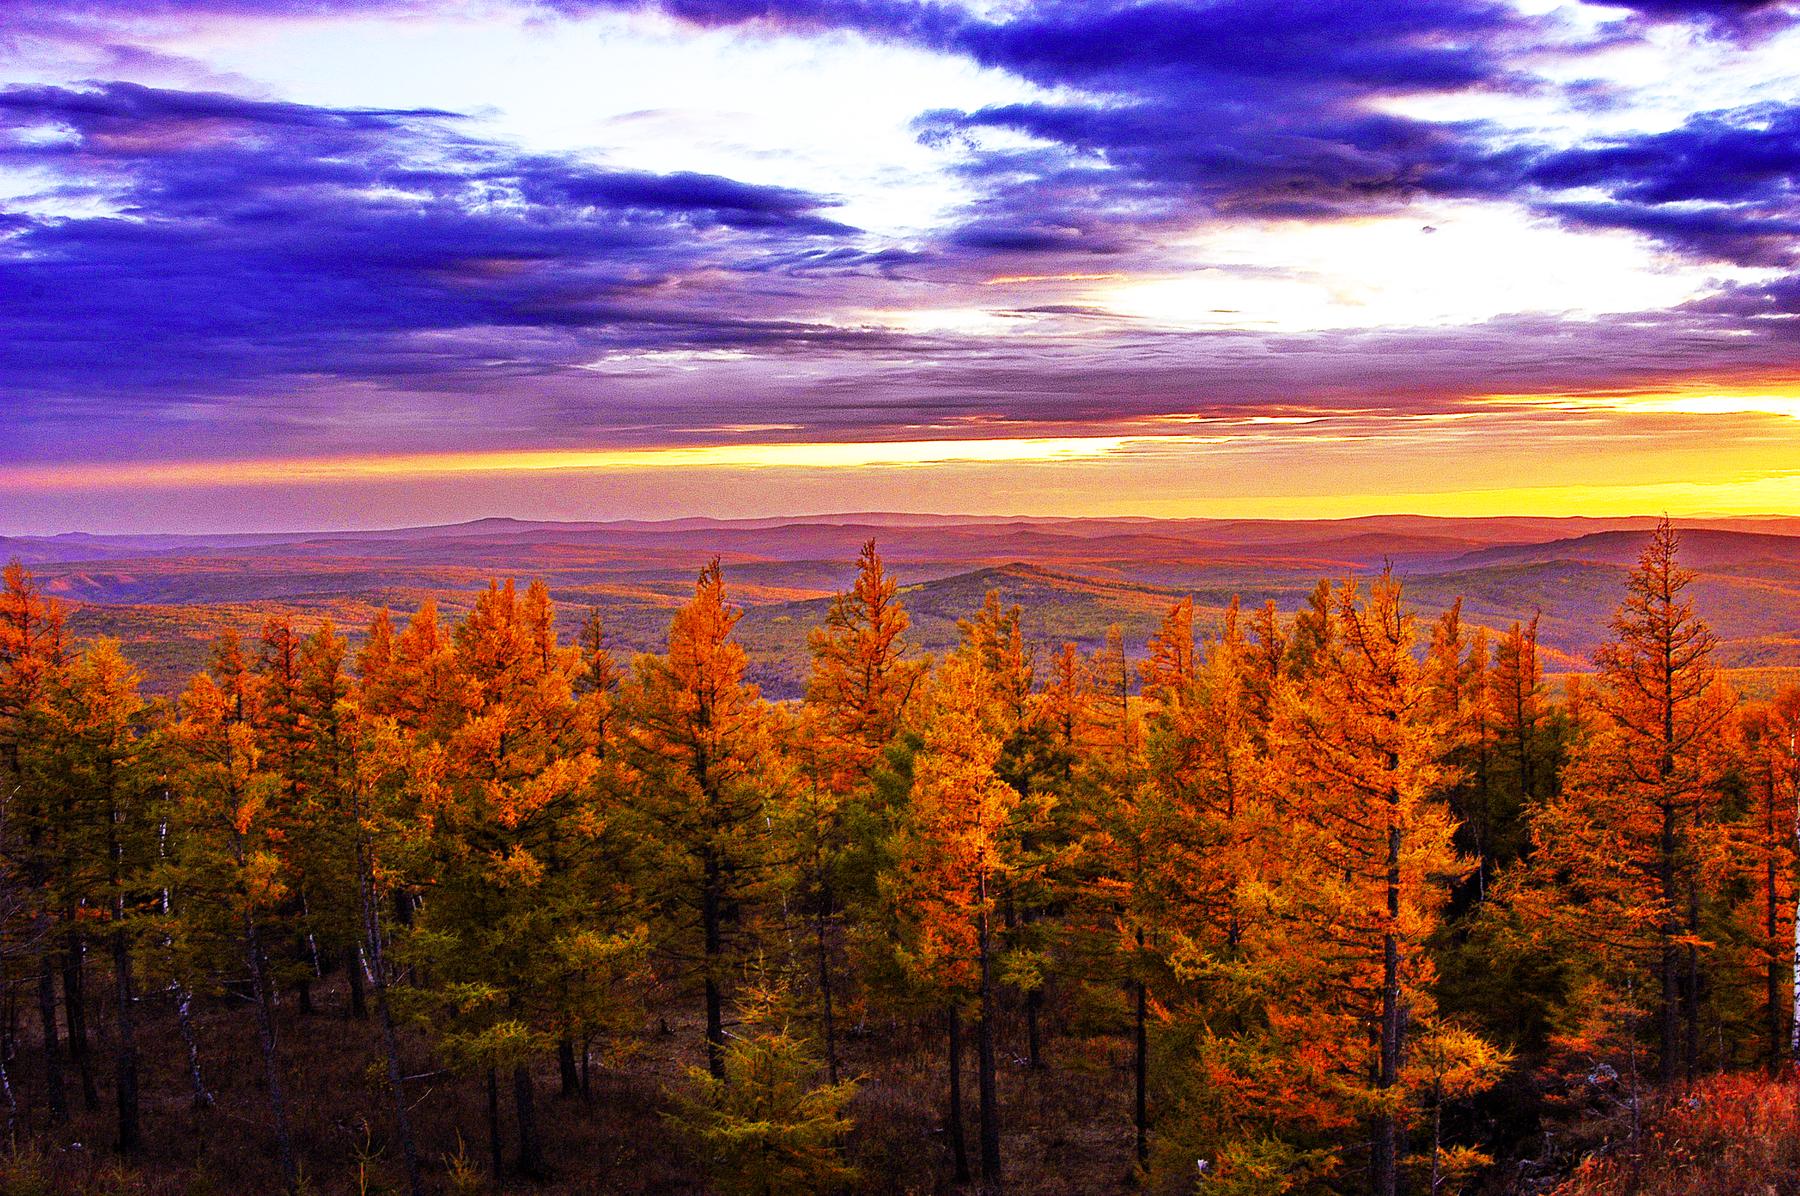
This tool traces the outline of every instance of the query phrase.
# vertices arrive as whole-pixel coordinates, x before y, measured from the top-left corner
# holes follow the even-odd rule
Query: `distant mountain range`
[[[1421,616],[1432,617],[1461,595],[1467,619],[1497,629],[1538,612],[1549,668],[1580,672],[1599,643],[1653,519],[1375,517],[1346,520],[1066,519],[859,513],[788,519],[556,522],[496,518],[434,527],[281,533],[0,537],[0,557],[18,557],[69,606],[77,633],[118,635],[158,690],[171,691],[205,661],[207,641],[226,625],[253,634],[265,618],[285,608],[308,627],[328,617],[354,636],[383,604],[405,614],[430,593],[454,616],[491,577],[545,578],[571,625],[589,605],[601,607],[621,654],[659,648],[670,612],[684,599],[698,566],[716,554],[723,561],[757,677],[774,697],[798,694],[806,669],[805,630],[823,619],[831,594],[850,582],[859,545],[873,537],[903,584],[918,649],[940,654],[956,642],[956,620],[972,612],[989,589],[1024,607],[1027,632],[1045,648],[1069,639],[1092,648],[1116,622],[1136,652],[1171,603],[1187,593],[1212,617],[1237,593],[1248,606],[1271,600],[1291,612],[1320,578],[1365,575],[1391,563]],[[1684,562],[1699,574],[1693,593],[1721,639],[1721,658],[1754,690],[1800,674],[1800,517],[1682,520]]]

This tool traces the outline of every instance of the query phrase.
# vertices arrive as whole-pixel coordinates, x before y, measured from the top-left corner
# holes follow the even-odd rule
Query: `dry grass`
[[[1753,1074],[1714,1077],[1697,1085],[1689,1096],[1674,1099],[1645,1126],[1641,1147],[1634,1151],[1627,1141],[1583,1161],[1572,1177],[1554,1189],[1553,1196],[1783,1196],[1800,1192],[1800,1084],[1792,1077],[1775,1081]]]

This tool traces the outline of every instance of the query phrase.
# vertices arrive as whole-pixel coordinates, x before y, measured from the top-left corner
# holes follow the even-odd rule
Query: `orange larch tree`
[[[927,662],[911,658],[904,636],[909,619],[898,598],[898,583],[884,567],[873,539],[860,550],[853,587],[832,600],[825,625],[809,632],[808,645],[812,660],[805,704],[788,737],[798,777],[782,807],[782,824],[791,831],[794,848],[793,875],[812,925],[819,1029],[830,1083],[839,1081],[833,929],[841,915],[837,876],[849,847],[846,817],[849,803],[866,790],[898,734]]]
[[[1745,804],[1742,814],[1729,829],[1727,855],[1734,878],[1746,882],[1747,895],[1738,903],[1738,930],[1745,942],[1745,961],[1761,980],[1766,1063],[1773,1072],[1791,1060],[1790,1035],[1783,1032],[1793,1007],[1790,985],[1795,954],[1794,883],[1800,778],[1795,745],[1800,735],[1800,689],[1788,688],[1771,703],[1745,707],[1738,716]]]
[[[495,1070],[510,1068],[518,1135],[516,1169],[526,1177],[544,1174],[530,1058],[539,1048],[566,1040],[558,949],[582,919],[585,901],[574,885],[582,824],[597,771],[597,760],[580,733],[573,688],[579,653],[557,643],[552,603],[542,582],[534,582],[521,597],[510,581],[488,586],[454,634],[448,692],[463,700],[462,721],[449,726],[450,703],[441,699],[430,723],[449,728],[442,738],[442,777],[423,805],[435,833],[432,892],[414,934],[413,949],[429,959],[431,976],[446,1001],[472,1013],[456,1036],[460,1055],[487,1066],[492,1091]],[[402,704],[402,711],[420,710],[424,703],[417,699]],[[426,667],[415,675],[426,683],[436,669]],[[490,1152],[498,1137],[490,1116]],[[423,651],[418,658],[429,663],[437,654]],[[468,999],[479,989],[485,1002]]]
[[[177,892],[180,938],[187,951],[209,960],[234,960],[249,976],[264,1067],[264,1085],[276,1134],[278,1163],[287,1191],[298,1192],[300,1180],[289,1125],[275,1011],[277,995],[266,947],[267,925],[278,919],[290,893],[282,862],[283,835],[276,816],[281,791],[281,776],[266,768],[251,714],[256,708],[256,689],[235,637],[226,635],[215,654],[214,672],[197,675],[180,699],[180,720],[171,731],[178,757],[171,833],[176,845],[170,879]]]
[[[728,601],[721,569],[716,559],[700,572],[693,598],[674,615],[665,656],[640,655],[622,695],[636,809],[646,820],[646,843],[656,858],[651,872],[660,882],[653,899],[661,915],[664,951],[687,964],[688,974],[700,981],[705,998],[705,1037],[710,1074],[724,1077],[726,987],[751,908],[768,877],[767,770],[774,764],[770,716],[755,686],[745,681],[746,654],[732,636],[741,612]]]
[[[1304,1017],[1315,1039],[1329,1044],[1336,1083],[1368,1120],[1371,1132],[1370,1185],[1377,1196],[1393,1196],[1399,1186],[1410,1097],[1403,1072],[1409,1028],[1432,1017],[1435,970],[1426,947],[1448,900],[1450,887],[1474,866],[1453,847],[1455,820],[1443,797],[1456,776],[1443,762],[1454,731],[1415,652],[1415,621],[1403,608],[1399,581],[1384,572],[1364,601],[1354,583],[1344,583],[1327,602],[1315,602],[1306,683],[1284,688],[1272,730],[1274,777],[1286,831],[1283,885],[1293,894],[1311,969],[1296,994],[1302,1004],[1285,1012]]]
[[[1614,638],[1595,654],[1599,677],[1588,702],[1590,725],[1574,744],[1562,791],[1539,805],[1532,818],[1533,871],[1517,883],[1517,900],[1542,932],[1563,934],[1614,991],[1652,992],[1660,1075],[1665,1084],[1692,1073],[1696,1059],[1701,957],[1710,944],[1701,935],[1702,872],[1721,835],[1718,813],[1729,756],[1726,733],[1735,701],[1712,663],[1716,641],[1685,593],[1694,576],[1677,562],[1678,536],[1665,519],[1654,531],[1627,583],[1627,595],[1613,620]]]
[[[995,922],[1002,885],[1012,861],[1006,837],[1020,794],[997,775],[1011,695],[999,688],[976,640],[954,653],[934,677],[924,716],[922,743],[914,763],[910,807],[897,850],[898,866],[890,884],[890,896],[902,930],[901,954],[907,973],[919,988],[940,994],[949,1011],[951,1080],[950,1125],[960,1178],[966,1178],[966,1160],[961,1153],[960,1026],[965,1008],[974,1005],[977,1033],[981,1179],[986,1186],[997,1186],[1002,1178],[994,1050],[996,943]]]

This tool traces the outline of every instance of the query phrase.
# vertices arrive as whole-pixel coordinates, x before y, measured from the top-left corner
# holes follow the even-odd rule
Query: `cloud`
[[[1128,3],[1052,0],[986,14],[957,5],[874,0],[552,0],[554,10],[651,9],[702,26],[746,25],[781,31],[842,29],[962,56],[1051,90],[1054,98],[970,110],[930,109],[917,120],[919,137],[958,156],[955,168],[977,193],[940,244],[950,254],[1001,255],[1119,254],[1164,230],[1244,217],[1329,220],[1395,211],[1420,198],[1483,198],[1524,203],[1575,228],[1629,229],[1690,257],[1744,265],[1786,264],[1792,257],[1800,107],[1768,105],[1698,115],[1677,130],[1576,146],[1544,144],[1497,124],[1396,115],[1393,100],[1454,93],[1537,94],[1580,107],[1629,103],[1629,97],[1592,78],[1557,84],[1538,68],[1640,40],[1647,25],[1683,23],[1700,36],[1760,37],[1794,25],[1797,6],[1772,0],[1628,0],[1594,7],[1625,18],[1596,24],[1484,0],[1398,0],[1367,6],[1319,0],[1151,0]]]
[[[1313,0],[1155,0],[1145,3],[1039,2],[991,19],[959,6],[851,0],[667,0],[647,6],[700,25],[753,24],[776,29],[838,28],[964,57],[1046,88],[1053,99],[972,110],[932,109],[917,121],[920,138],[962,152],[959,169],[979,195],[943,242],[949,250],[1019,254],[1120,252],[1139,233],[1221,214],[1331,217],[1399,204],[1456,174],[1458,162],[1487,154],[1480,132],[1382,112],[1375,101],[1396,96],[1477,89],[1518,90],[1534,85],[1519,61],[1544,43],[1571,36],[1550,18],[1527,18],[1509,5],[1478,0],[1392,0],[1376,6]]]
[[[518,150],[466,134],[455,115],[431,110],[337,109],[113,83],[90,88],[31,87],[0,90],[0,164],[44,181],[0,224],[0,372],[10,393],[158,389],[211,391],[300,375],[381,377],[463,371],[527,372],[590,359],[602,348],[626,345],[811,345],[854,342],[859,333],[793,318],[787,302],[766,297],[775,280],[814,271],[861,269],[856,231],[830,218],[831,198],[696,173],[654,174]]]
[[[1645,0],[1598,28],[1483,0],[1061,2],[989,9],[880,0],[548,0],[531,11],[654,10],[690,23],[802,34],[842,30],[961,57],[1039,86],[1032,102],[922,111],[915,127],[968,190],[966,206],[902,244],[880,243],[844,222],[831,195],[697,172],[655,173],[508,145],[477,134],[462,115],[429,108],[337,108],[119,83],[0,90],[0,169],[32,183],[0,213],[0,401],[23,436],[0,456],[87,454],[241,451],[245,443],[357,450],[404,438],[412,448],[664,442],[691,428],[767,422],[771,407],[806,436],[911,438],[978,433],[996,422],[1037,433],[1103,434],[1119,421],[1351,413],[1366,423],[1465,414],[1481,394],[1632,385],[1704,370],[1752,374],[1792,363],[1794,279],[1737,287],[1678,309],[1580,321],[1517,315],[1462,328],[1295,333],[1157,331],[1053,282],[980,289],[993,277],[1132,277],[1168,264],[1172,236],[1240,221],[1331,221],[1404,211],[1418,199],[1521,204],[1576,229],[1629,229],[1693,260],[1790,267],[1796,233],[1797,109],[1771,103],[1701,114],[1672,129],[1554,145],[1480,120],[1428,119],[1418,99],[1453,94],[1613,103],[1604,86],[1550,83],[1538,67],[1637,39],[1652,22],[1747,37],[1790,19],[1787,7]],[[132,21],[347,18],[371,7],[328,1],[89,2],[59,7],[59,19],[128,31]],[[894,313],[939,306],[1028,327],[1027,332],[913,333]]]
[[[1056,227],[1060,234],[984,239],[984,246],[1049,253],[1117,238],[1127,229],[1151,230],[1214,219],[1281,217],[1322,220],[1394,211],[1421,197],[1502,199],[1526,203],[1575,227],[1631,228],[1692,257],[1759,266],[1789,262],[1797,210],[1793,180],[1800,165],[1800,108],[1771,104],[1698,115],[1676,130],[1568,148],[1543,146],[1481,121],[1435,121],[1393,114],[1392,98],[1446,91],[1549,92],[1551,84],[1528,73],[1533,56],[1581,54],[1632,35],[1615,31],[1584,35],[1498,5],[1413,0],[1380,6],[1294,4],[1235,0],[1224,4],[1141,4],[1088,20],[1066,8],[960,37],[974,58],[1044,84],[1080,90],[1067,100],[928,113],[918,123],[926,140],[970,148],[962,172],[985,186],[966,216],[974,230]],[[1791,20],[1781,5],[1637,5],[1656,18]],[[982,138],[995,131],[1026,139],[1035,150],[988,146]]]
[[[1781,29],[1792,20],[1792,0],[1608,0],[1608,6],[1626,9],[1642,19],[1654,22],[1683,22],[1739,37],[1755,37]]]
[[[1792,265],[1800,217],[1800,106],[1760,104],[1737,109],[1697,114],[1675,129],[1546,154],[1525,166],[1520,181],[1552,193],[1579,191],[1604,193],[1604,201],[1546,199],[1543,206],[1570,224],[1633,229],[1694,256],[1748,265]]]

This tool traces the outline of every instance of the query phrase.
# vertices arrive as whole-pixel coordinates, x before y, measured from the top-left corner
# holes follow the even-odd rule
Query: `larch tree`
[[[1338,1083],[1371,1127],[1370,1182],[1377,1196],[1398,1192],[1411,1095],[1403,1073],[1409,1027],[1432,1016],[1435,971],[1426,947],[1449,898],[1449,887],[1472,868],[1453,846],[1455,821],[1442,796],[1456,777],[1443,763],[1453,730],[1414,651],[1417,634],[1396,579],[1384,572],[1364,600],[1351,582],[1314,607],[1323,621],[1313,634],[1306,684],[1286,687],[1272,731],[1282,813],[1288,828],[1284,884],[1297,893],[1311,971],[1300,990],[1313,1037],[1330,1044]]]
[[[983,1186],[996,1189],[1002,1180],[995,1052],[995,1008],[998,898],[1011,861],[1007,834],[1020,797],[997,773],[1011,695],[999,688],[976,640],[954,653],[934,677],[923,718],[922,744],[914,761],[909,815],[897,849],[898,867],[890,881],[890,897],[902,929],[900,950],[905,970],[921,990],[938,995],[949,1023],[950,1121],[953,1146],[961,1148],[961,1022],[971,1004],[976,1018],[980,1171]],[[966,1178],[966,1159],[957,1149],[959,1178]]]
[[[140,674],[122,655],[117,641],[101,638],[79,654],[58,697],[52,738],[56,746],[64,816],[86,824],[70,828],[72,901],[85,909],[85,920],[104,926],[113,972],[115,1007],[115,1091],[118,1149],[127,1156],[141,1150],[139,1045],[136,1020],[137,986],[135,977],[136,941],[146,920],[147,877],[154,864],[156,762],[144,739],[148,710],[139,692]]]
[[[839,1082],[836,1010],[838,999],[833,929],[843,913],[837,877],[849,848],[848,807],[867,787],[896,737],[927,663],[910,658],[904,635],[910,621],[898,597],[898,583],[884,567],[873,539],[860,549],[855,583],[832,601],[824,625],[809,632],[808,647],[812,660],[805,705],[789,739],[798,777],[784,806],[784,823],[793,830],[796,881],[812,921],[814,965],[820,1035],[830,1082]]]
[[[643,900],[646,879],[638,872],[643,860],[628,807],[632,792],[628,762],[622,749],[624,731],[619,699],[622,673],[613,659],[601,611],[592,607],[585,613],[575,644],[577,666],[572,679],[576,740],[596,761],[596,776],[570,830],[573,853],[568,865],[579,874],[574,886],[588,904],[584,913],[558,943],[559,978],[564,987],[558,1054],[563,1096],[591,1097],[591,1058],[595,1041],[602,1040],[607,1053],[615,1053],[628,1020],[638,1012],[637,992],[647,974],[648,931]]]
[[[766,881],[768,796],[763,771],[771,755],[770,718],[755,686],[743,680],[748,658],[732,634],[741,612],[728,602],[722,571],[716,559],[700,572],[693,598],[674,615],[665,656],[640,655],[620,698],[626,712],[626,745],[638,811],[647,819],[646,844],[657,857],[648,872],[658,878],[664,948],[701,982],[705,1007],[705,1035],[709,1072],[724,1079],[726,991],[744,922]]]
[[[1549,707],[1539,649],[1539,618],[1535,613],[1529,620],[1511,623],[1495,645],[1488,682],[1489,713],[1486,721],[1492,749],[1487,778],[1488,802],[1480,813],[1484,876],[1513,863],[1529,846],[1523,813],[1549,794],[1557,773],[1560,733]]]
[[[1162,988],[1159,1001],[1159,1164],[1200,1156],[1215,1164],[1220,1182],[1233,1183],[1266,1170],[1296,1175],[1310,1166],[1300,1149],[1278,1144],[1280,1135],[1307,1121],[1316,1095],[1308,1086],[1306,1051],[1293,1052],[1302,1002],[1288,998],[1307,973],[1308,940],[1294,932],[1292,901],[1283,886],[1289,862],[1279,854],[1270,769],[1265,759],[1270,729],[1264,719],[1283,690],[1277,654],[1264,649],[1282,639],[1276,619],[1264,611],[1258,643],[1246,640],[1235,603],[1226,611],[1218,634],[1184,674],[1146,668],[1149,779],[1145,793],[1149,921]]]
[[[1424,664],[1432,699],[1446,727],[1443,764],[1456,776],[1444,795],[1459,820],[1459,844],[1478,861],[1464,898],[1484,899],[1492,872],[1492,804],[1491,652],[1486,629],[1467,625],[1462,616],[1462,600],[1458,597],[1433,625]]]
[[[1142,746],[1130,697],[1131,669],[1116,625],[1094,654],[1083,654],[1076,643],[1068,642],[1046,662],[1044,686],[1034,694],[1029,720],[1020,739],[1033,758],[1027,788],[1015,816],[1019,857],[1011,875],[1006,902],[1008,948],[1004,970],[1009,984],[1024,993],[1027,1066],[1034,1071],[1044,1067],[1044,1009],[1051,980],[1068,972],[1076,957],[1106,958],[1105,935],[1087,898],[1106,865],[1093,850],[1097,822],[1129,804]]]
[[[13,559],[0,577],[0,766],[4,766],[6,881],[17,895],[5,903],[30,920],[29,949],[15,953],[27,956],[34,965],[47,1101],[53,1123],[68,1118],[64,1054],[56,1016],[57,926],[53,887],[56,878],[55,803],[40,774],[52,696],[68,664],[64,616],[60,606],[45,596],[17,559]]]
[[[1055,703],[1070,756],[1079,762],[1082,886],[1100,958],[1112,964],[1110,979],[1123,982],[1130,994],[1134,1159],[1140,1168],[1147,1164],[1149,1147],[1149,1027],[1157,890],[1152,878],[1153,831],[1148,821],[1153,805],[1146,801],[1146,781],[1155,768],[1147,758],[1142,713],[1131,702],[1131,667],[1115,634],[1109,640],[1079,672],[1060,661],[1049,694],[1072,693]],[[1191,601],[1185,599],[1171,609],[1150,644],[1150,658],[1141,667],[1146,698],[1158,704],[1172,689],[1190,686],[1195,666]],[[1068,684],[1071,672],[1079,687]]]
[[[540,581],[519,595],[511,582],[489,585],[454,634],[450,691],[463,697],[463,718],[449,727],[445,706],[430,721],[449,730],[442,738],[443,773],[423,807],[435,832],[432,898],[421,913],[413,943],[449,1002],[476,1013],[459,1037],[463,1055],[486,1063],[489,1072],[510,1068],[518,1140],[515,1167],[522,1176],[541,1177],[545,1172],[530,1058],[540,1047],[564,1041],[567,1020],[558,948],[580,923],[585,907],[573,862],[581,847],[577,830],[593,792],[598,760],[581,735],[572,686],[579,654],[558,644],[549,594]]]
[[[1795,958],[1794,871],[1800,822],[1797,818],[1800,772],[1796,767],[1795,741],[1800,728],[1800,690],[1789,688],[1769,704],[1747,707],[1739,716],[1745,809],[1730,827],[1727,854],[1736,877],[1745,883],[1746,895],[1739,902],[1740,933],[1746,941],[1745,960],[1760,980],[1766,1064],[1775,1073],[1792,1059],[1786,1025],[1793,1008],[1791,981]]]
[[[1776,750],[1776,765],[1785,775],[1787,793],[1791,799],[1786,811],[1793,814],[1793,845],[1796,857],[1800,859],[1800,687],[1788,686],[1778,694],[1773,704],[1774,723],[1771,744]],[[1800,885],[1796,885],[1794,903],[1789,919],[1795,935],[1789,969],[1792,998],[1789,1020],[1789,1061],[1800,1066]]]
[[[350,794],[351,740],[356,728],[346,721],[346,704],[354,697],[355,685],[347,670],[348,643],[328,620],[301,641],[296,653],[293,702],[300,738],[293,765],[296,774],[289,853],[299,874],[309,879],[304,915],[310,969],[317,976],[330,964],[342,965],[349,999],[346,1014],[357,1021],[367,1018],[366,986],[354,861],[354,834]]]
[[[990,725],[1001,741],[995,772],[1018,795],[1005,827],[1009,864],[999,878],[1000,948],[1010,986],[1025,993],[1029,1064],[1041,1067],[1041,1008],[1044,983],[1043,950],[1049,937],[1041,921],[1063,899],[1064,864],[1075,847],[1074,806],[1067,791],[1073,772],[1062,724],[1068,715],[1058,707],[1067,705],[1066,649],[1056,666],[1066,673],[1063,682],[1040,692],[1033,687],[1038,671],[1024,637],[1022,607],[1002,604],[997,591],[989,591],[975,617],[957,622],[962,641],[957,650],[986,672]],[[1109,633],[1120,667],[1108,672],[1124,675],[1123,652],[1115,632]],[[1092,672],[1092,662],[1083,662],[1082,671]]]
[[[859,551],[856,578],[851,589],[834,597],[823,626],[812,630],[807,639],[813,667],[805,690],[808,705],[822,712],[823,730],[846,777],[836,780],[834,787],[842,791],[864,782],[900,729],[903,716],[924,671],[925,662],[910,658],[905,636],[910,620],[898,597],[899,583],[886,569],[873,539]]]
[[[226,637],[215,657],[215,672],[199,674],[181,696],[179,721],[171,731],[180,759],[172,821],[176,847],[170,884],[179,891],[179,925],[187,950],[206,958],[234,960],[249,976],[264,1068],[265,1088],[276,1137],[277,1162],[287,1191],[298,1192],[299,1176],[289,1123],[275,1012],[276,993],[265,942],[266,925],[277,918],[289,895],[283,871],[276,811],[282,778],[265,767],[253,722],[247,715],[255,703],[255,687],[234,638]]]
[[[1711,660],[1717,643],[1686,591],[1694,576],[1678,564],[1678,536],[1665,519],[1652,534],[1627,583],[1627,595],[1613,619],[1614,638],[1596,653],[1598,676],[1590,701],[1589,726],[1574,744],[1562,791],[1538,806],[1531,820],[1534,875],[1520,878],[1518,900],[1545,933],[1560,933],[1613,989],[1654,994],[1650,1013],[1657,1032],[1659,1077],[1667,1084],[1694,1071],[1698,1019],[1700,955],[1709,947],[1700,930],[1702,869],[1720,834],[1718,811],[1728,759],[1726,733],[1734,702]]]
[[[349,841],[351,876],[359,935],[349,963],[356,986],[366,970],[374,995],[394,1121],[410,1196],[419,1196],[422,1186],[392,992],[395,981],[393,932],[384,912],[404,878],[425,872],[419,858],[429,854],[433,827],[420,814],[420,797],[430,787],[419,783],[421,749],[389,715],[372,714],[361,704],[359,692],[353,689],[336,700],[332,717],[339,750],[333,776],[332,810]]]
[[[845,1191],[861,1177],[846,1157],[845,1140],[853,1126],[846,1109],[857,1088],[853,1081],[817,1083],[818,1065],[808,1042],[780,1019],[777,1011],[785,1002],[780,991],[754,991],[740,1019],[747,1031],[734,1037],[724,1053],[725,1078],[699,1068],[689,1069],[694,1092],[681,1098],[670,1120],[699,1151],[710,1180],[709,1189],[725,1196],[785,1196],[789,1193]]]
[[[308,807],[313,798],[307,764],[311,735],[302,707],[302,636],[284,613],[265,620],[253,666],[258,681],[257,732],[265,766],[279,778],[279,794],[275,817],[281,829],[279,840],[289,892],[283,927],[289,932],[276,966],[277,984],[294,989],[300,1014],[313,1014],[312,986],[321,971],[314,905],[319,891],[331,888],[329,876],[314,875],[314,869],[324,862],[316,857],[313,831],[316,824]]]

